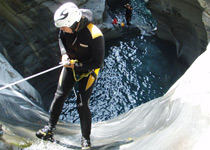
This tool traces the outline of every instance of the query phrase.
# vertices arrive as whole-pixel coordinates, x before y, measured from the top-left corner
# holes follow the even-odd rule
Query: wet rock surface
[[[60,54],[57,42],[57,30],[54,26],[53,21],[53,13],[59,5],[66,1],[50,0],[37,0],[33,1],[19,0],[14,1],[1,1],[0,4],[0,51],[13,67],[24,77],[28,76],[57,65],[60,60]],[[177,54],[181,60],[190,66],[193,62],[206,48],[210,35],[210,26],[209,28],[210,20],[210,7],[208,0],[180,0],[176,1],[166,0],[150,0],[148,3],[148,7],[152,12],[158,21],[158,26],[157,35],[161,38],[173,42],[177,48]],[[17,100],[17,95],[13,96],[10,90],[9,101],[7,104],[8,98],[8,91],[0,95],[2,96],[1,102],[2,100],[1,111],[5,107],[7,107],[4,112],[4,120],[12,124],[13,119],[22,119],[17,123],[27,128],[31,128],[28,137],[34,137],[34,129],[45,124],[39,120],[39,117],[46,121],[48,117],[46,112],[39,108],[37,108],[35,104],[27,101],[32,99],[24,97],[18,98],[18,102],[14,102]],[[53,93],[59,73],[59,69],[55,71],[31,81],[30,82],[38,91],[42,97],[44,107],[46,110],[50,107],[43,101],[51,99],[48,93]],[[109,33],[110,28],[103,20],[105,8],[105,1],[97,1],[89,0],[77,1],[73,1],[78,4],[80,7],[91,8],[94,13],[96,20],[94,20],[103,30],[105,37],[107,33],[111,39],[110,31]],[[21,136],[23,128],[16,129],[17,122],[13,122],[14,126],[11,131]],[[29,91],[25,91],[26,95],[30,97]],[[168,105],[164,109],[171,108],[172,105]],[[14,108],[11,114],[7,112],[11,111],[10,107]],[[18,111],[22,111],[23,109],[25,114],[18,113]],[[185,106],[190,113],[192,109],[188,109],[188,105]],[[102,129],[99,123],[98,129],[98,130]],[[175,85],[172,90],[176,91]],[[143,107],[149,107],[147,104]],[[208,116],[206,120],[208,125]],[[52,84],[52,88],[48,86]],[[155,132],[159,134],[163,132]],[[135,144],[139,144],[138,140]],[[12,79],[7,82],[13,81]],[[12,74],[10,71],[8,74]],[[166,98],[170,98],[171,95]],[[20,101],[24,99],[26,101]],[[25,120],[31,120],[28,122]],[[184,110],[182,113],[185,114]]]
[[[157,18],[158,22],[158,27],[157,34],[160,38],[171,41],[176,45],[177,51],[177,56],[188,65],[191,65],[194,60],[204,51],[208,42],[208,38],[207,35],[209,35],[206,30],[210,26],[204,22],[209,19],[206,14],[208,14],[208,10],[200,5],[201,0],[200,1],[194,0],[182,0],[174,1],[168,0],[158,1],[150,0],[148,7],[152,10],[152,14]],[[207,7],[207,2],[203,0],[204,5]],[[205,16],[205,20],[203,20],[203,16]]]

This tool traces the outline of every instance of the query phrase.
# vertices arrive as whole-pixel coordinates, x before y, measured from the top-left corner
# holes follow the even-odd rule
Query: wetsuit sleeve
[[[60,29],[58,36],[59,47],[61,52],[61,55],[68,53],[67,52],[65,48],[61,38],[62,34],[62,31]]]
[[[84,62],[82,62],[82,66],[80,63],[76,64],[75,65],[75,70],[78,71],[88,71],[94,69],[101,68],[103,65],[104,60],[105,48],[104,38],[102,34],[101,35],[95,38],[91,41],[91,56],[92,54],[91,60]]]

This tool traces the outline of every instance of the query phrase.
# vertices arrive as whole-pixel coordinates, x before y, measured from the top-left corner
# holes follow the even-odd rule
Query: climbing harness
[[[79,82],[77,81],[80,81],[83,77],[87,77],[94,71],[87,72],[89,73],[83,73],[82,76],[81,74],[79,78],[76,77],[76,74],[74,68],[72,68],[73,74],[75,81]]]
[[[72,68],[74,78],[76,82],[80,81],[82,78],[87,77],[92,73],[94,72],[94,70],[88,71],[90,72],[86,73],[81,74],[77,79],[77,76],[75,72],[75,70],[76,69]],[[67,61],[67,63],[64,64],[67,65],[74,64],[78,62],[78,60],[70,60],[71,61]]]

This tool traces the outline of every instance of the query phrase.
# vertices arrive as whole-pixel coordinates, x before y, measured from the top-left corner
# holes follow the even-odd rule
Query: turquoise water
[[[100,71],[99,76],[90,101],[90,110],[91,108],[93,122],[97,122],[107,120],[113,118],[155,98],[162,96],[178,78],[182,75],[185,70],[182,65],[179,64],[176,54],[175,46],[171,43],[159,39],[147,31],[156,27],[156,21],[151,15],[150,11],[146,9],[143,0],[131,1],[134,8],[132,23],[135,24],[146,27],[142,35],[136,34],[130,34],[110,41],[106,41],[106,52],[104,68]],[[70,96],[71,98],[64,104],[64,108],[60,118],[73,123],[79,123],[79,117],[76,108],[76,99],[73,91]],[[110,11],[110,16],[116,17],[119,22],[125,22],[124,15],[124,7],[112,4]]]

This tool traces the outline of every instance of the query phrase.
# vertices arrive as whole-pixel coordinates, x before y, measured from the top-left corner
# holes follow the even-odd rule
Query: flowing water
[[[184,70],[182,65],[177,60],[175,47],[172,43],[158,39],[155,35],[151,35],[150,32],[145,31],[143,35],[137,34],[131,34],[108,41],[106,41],[106,48],[104,68],[100,70],[99,76],[90,101],[90,110],[91,108],[93,122],[97,122],[107,120],[115,117],[123,113],[127,112],[133,108],[138,106],[155,98],[162,96],[179,77],[183,74]],[[133,22],[137,23],[137,20],[142,20],[140,26],[149,26],[150,29],[155,28],[156,24],[155,20],[151,16],[150,12],[145,7],[144,2],[138,3],[133,1],[135,12],[134,10]],[[76,99],[73,91],[70,96],[70,99],[65,102],[62,114],[60,118],[73,123],[79,123],[79,117],[76,108]],[[121,21],[123,21],[123,8],[114,9],[113,14]]]

